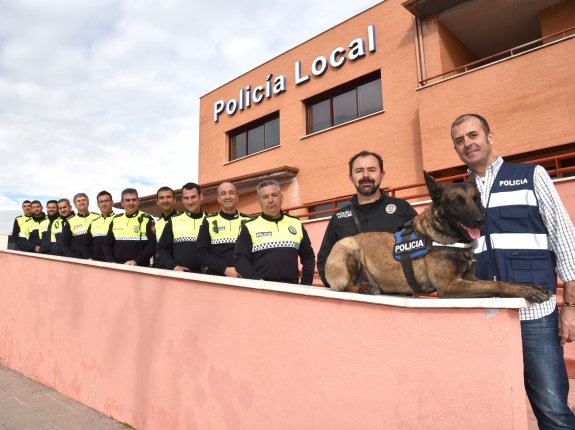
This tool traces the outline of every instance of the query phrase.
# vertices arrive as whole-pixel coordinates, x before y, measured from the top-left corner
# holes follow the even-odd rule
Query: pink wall
[[[445,300],[360,296],[316,288],[197,275],[182,275],[164,271],[33,256],[8,251],[0,253],[0,363],[25,374],[138,429],[341,429],[421,428],[430,429],[525,429],[527,424],[517,310],[488,308],[522,306],[523,299]]]

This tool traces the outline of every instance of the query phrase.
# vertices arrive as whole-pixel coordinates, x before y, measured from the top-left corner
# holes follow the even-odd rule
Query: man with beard
[[[50,254],[51,238],[51,231],[53,223],[59,216],[58,209],[58,204],[57,200],[49,200],[46,207],[47,211],[47,217],[40,223],[39,228],[39,235],[41,243],[40,246],[40,252],[46,254]]]
[[[413,218],[417,213],[407,201],[389,196],[379,187],[384,176],[383,163],[382,157],[378,154],[364,150],[354,155],[349,162],[349,178],[357,192],[347,205],[335,212],[328,225],[317,258],[317,265],[320,276],[325,286],[329,287],[325,277],[325,263],[332,248],[338,240],[364,232],[388,232],[393,233],[399,230],[405,223]]]

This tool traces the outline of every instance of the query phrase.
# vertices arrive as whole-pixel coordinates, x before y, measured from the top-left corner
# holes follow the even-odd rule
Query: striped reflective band
[[[87,234],[88,231],[87,228],[83,230],[77,230],[72,232],[72,234],[73,236],[77,236]]]
[[[514,191],[491,193],[489,200],[489,208],[505,206],[520,205],[537,206],[537,201],[534,192],[531,190],[518,190]]]
[[[173,241],[174,243],[187,242],[195,242],[197,241],[197,237],[177,237],[179,238],[174,238]]]
[[[212,239],[211,241],[211,245],[224,244],[235,244],[236,242],[237,237],[228,238],[225,237],[223,238]]]
[[[255,252],[267,249],[278,248],[292,248],[299,249],[300,244],[298,242],[292,241],[276,241],[274,242],[269,242],[253,246],[252,248],[252,252]]]
[[[107,234],[107,232],[93,232],[92,235],[94,237],[99,237],[106,236]]]
[[[148,239],[147,236],[143,235],[141,236],[115,236],[115,240],[126,240],[131,241],[146,240]]]
[[[498,233],[498,234],[490,234],[492,247],[494,249],[521,249],[544,250],[549,250],[548,236],[544,234],[516,233]],[[476,254],[487,251],[485,236],[482,236],[475,241],[473,249]]]

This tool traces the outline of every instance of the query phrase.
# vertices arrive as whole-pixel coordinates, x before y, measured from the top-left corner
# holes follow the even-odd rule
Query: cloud
[[[176,187],[197,177],[199,97],[226,82],[376,3],[372,1],[244,1],[194,2],[183,0],[152,1],[148,0],[55,0],[47,2],[38,0],[3,0],[0,18],[0,109],[0,222],[6,217],[5,210],[19,210],[21,199],[70,197],[80,190],[93,197],[102,189],[108,189],[116,198],[124,187],[138,185],[141,195],[152,194],[161,185]]]

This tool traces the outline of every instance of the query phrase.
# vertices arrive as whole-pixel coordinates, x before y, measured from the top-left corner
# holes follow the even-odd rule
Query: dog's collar
[[[432,247],[447,247],[463,249],[469,248],[473,247],[471,243],[462,243],[458,242],[451,244],[444,244],[437,242],[433,241],[432,243]]]

